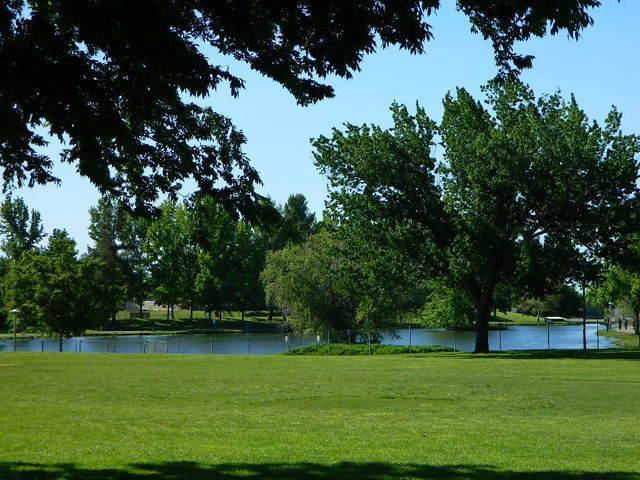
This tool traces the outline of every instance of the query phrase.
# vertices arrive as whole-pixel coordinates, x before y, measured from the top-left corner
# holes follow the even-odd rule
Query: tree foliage
[[[414,116],[398,104],[392,107],[394,126],[387,131],[375,126],[346,125],[344,131],[334,130],[331,137],[320,137],[314,142],[316,163],[329,178],[331,189],[328,208],[337,222],[373,232],[402,228],[412,233],[396,245],[435,271],[441,271],[468,292],[474,303],[478,353],[488,351],[488,325],[496,284],[513,282],[535,291],[583,271],[585,253],[613,256],[634,225],[637,193],[637,155],[640,151],[638,137],[620,133],[621,116],[614,108],[602,124],[590,122],[573,97],[566,102],[557,94],[536,98],[529,88],[517,83],[487,86],[487,106],[477,101],[463,88],[445,97],[442,122],[438,127],[419,106]],[[437,133],[444,148],[444,161],[439,164],[434,157]]]
[[[640,272],[618,265],[610,265],[606,270],[605,275],[601,282],[593,288],[592,294],[593,298],[600,306],[607,306],[611,303],[615,304],[616,308],[622,311],[628,310],[634,317],[635,333],[639,335],[640,327]]]
[[[120,237],[122,230],[125,214],[118,203],[113,204],[105,198],[101,198],[96,207],[90,208],[89,236],[94,242],[94,246],[89,248],[87,256],[82,259],[83,275],[97,284],[102,285],[94,302],[99,305],[98,326],[105,326],[109,319],[114,322],[118,311],[127,299],[127,282],[130,277],[129,266],[121,254],[122,245]]]
[[[280,250],[268,252],[265,267],[261,276],[265,286],[267,302],[282,309],[291,325],[297,330],[320,331],[358,329],[372,330],[383,324],[388,324],[402,316],[409,304],[414,308],[423,303],[424,288],[420,285],[410,285],[410,279],[414,278],[406,265],[394,261],[395,251],[380,251],[365,263],[357,244],[345,240],[341,233],[325,228],[314,234],[301,244],[292,244]],[[403,276],[404,281],[394,281]]]
[[[439,277],[431,280],[427,282],[428,293],[424,304],[419,313],[419,318],[421,322],[430,327],[461,328],[471,326],[473,319],[474,307],[468,293],[465,289],[458,288],[445,278]]]
[[[24,252],[34,249],[45,236],[44,230],[41,219],[40,213],[33,209],[30,212],[22,198],[18,197],[14,199],[8,195],[5,200],[0,204],[0,235],[2,239],[0,242],[0,247],[8,258],[14,260],[19,259]]]
[[[92,309],[94,290],[87,288],[89,285],[81,275],[74,242],[65,231],[55,230],[49,238],[48,247],[43,251],[28,251],[12,267],[6,278],[6,304],[12,308],[19,308],[22,325],[60,336],[60,349],[63,336],[81,333],[88,327],[95,313]],[[92,285],[99,288],[97,284]]]
[[[423,52],[425,42],[432,38],[431,26],[427,21],[441,5],[438,0],[399,2],[369,0],[362,2],[326,1],[275,2],[260,0],[245,2],[188,1],[156,2],[152,1],[116,2],[109,0],[78,2],[11,0],[0,4],[0,116],[4,128],[0,133],[0,157],[4,186],[58,182],[51,171],[54,160],[40,150],[52,135],[64,144],[62,160],[72,164],[105,195],[118,196],[125,205],[141,211],[150,210],[161,192],[174,196],[185,179],[193,176],[200,190],[208,192],[229,209],[251,215],[260,204],[253,188],[260,179],[241,150],[246,138],[224,115],[193,101],[207,96],[225,83],[236,96],[245,83],[226,66],[231,58],[280,83],[303,105],[334,95],[325,78],[332,76],[349,78],[359,68],[363,57],[381,46],[396,45],[417,54]],[[469,17],[473,28],[493,43],[498,65],[505,76],[531,64],[531,57],[514,53],[512,44],[536,36],[563,31],[574,37],[591,22],[588,11],[601,3],[596,0],[568,0],[560,3],[529,0],[486,2],[458,0],[457,8]]]
[[[343,246],[334,239],[329,232],[322,231],[313,235],[305,242],[299,245],[291,245],[283,249],[268,253],[262,277],[268,302],[279,306],[286,315],[289,323],[295,329],[301,331],[309,330],[315,332],[331,330],[344,330],[355,327],[358,304],[349,288],[351,283],[345,280],[344,274],[346,259],[343,250]]]

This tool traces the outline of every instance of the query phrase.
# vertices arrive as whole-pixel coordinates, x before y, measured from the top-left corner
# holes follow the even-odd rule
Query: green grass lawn
[[[497,312],[497,322],[492,322],[493,324],[498,325],[502,322],[505,322],[510,325],[545,325],[544,319],[544,315],[541,315],[539,321],[535,315],[531,315],[523,314],[515,312]],[[562,325],[570,322],[554,322],[553,325]]]
[[[598,333],[602,336],[614,339],[614,343],[620,347],[625,349],[629,349],[640,350],[640,340],[637,335],[634,334],[615,331],[605,332],[607,331],[601,331]]]
[[[529,480],[640,479],[640,422],[636,414],[640,393],[640,353],[629,351],[604,351],[587,353],[541,352],[486,355],[442,353],[362,357],[226,356],[181,356],[3,353],[0,357],[0,479],[145,479],[149,478],[236,479],[497,479],[523,478]]]
[[[527,325],[544,324],[544,316],[540,316],[540,320],[538,323],[536,316],[527,315],[515,312],[497,312],[497,315],[496,315],[498,322],[505,322],[511,325]]]

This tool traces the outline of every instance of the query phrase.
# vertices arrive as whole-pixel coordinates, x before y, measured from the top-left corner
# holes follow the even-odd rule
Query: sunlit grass
[[[519,353],[484,356],[441,353],[407,356],[338,357],[238,356],[179,356],[7,353],[0,355],[0,433],[0,478],[147,478],[148,472],[158,477],[223,479],[249,478],[482,478],[573,479],[572,472],[588,472],[578,478],[640,479],[640,431],[634,413],[640,394],[640,354],[606,351],[584,355],[580,352]]]

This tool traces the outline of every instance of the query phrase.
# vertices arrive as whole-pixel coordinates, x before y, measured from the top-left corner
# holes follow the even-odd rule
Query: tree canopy
[[[419,253],[428,269],[445,273],[457,284],[468,291],[474,304],[477,335],[476,352],[488,352],[488,324],[496,285],[513,281],[533,291],[571,277],[575,279],[586,266],[585,255],[613,255],[633,227],[637,205],[638,156],[640,143],[636,136],[621,134],[621,115],[613,109],[602,124],[590,122],[573,97],[567,102],[557,94],[536,98],[530,89],[517,83],[500,86],[492,83],[486,90],[486,107],[462,88],[444,98],[444,115],[439,127],[420,106],[412,117],[404,106],[392,106],[394,126],[387,131],[375,126],[346,126],[344,131],[334,130],[331,137],[320,137],[314,142],[316,163],[330,180],[329,214],[345,229],[362,232],[370,242],[391,226],[412,232],[396,247]],[[444,146],[444,161],[438,162],[433,154],[436,144]]]
[[[59,182],[52,172],[54,160],[42,150],[52,136],[63,143],[62,161],[71,163],[104,194],[119,197],[126,206],[139,211],[150,211],[161,194],[175,195],[186,178],[194,178],[200,190],[208,193],[232,211],[252,215],[261,204],[253,187],[260,179],[241,149],[246,139],[223,113],[195,102],[224,84],[237,96],[245,82],[226,66],[232,58],[283,85],[303,106],[335,94],[326,77],[351,77],[359,68],[364,55],[391,44],[415,53],[423,53],[425,43],[433,38],[429,20],[440,6],[439,0],[397,2],[388,0],[275,2],[263,0],[243,2],[191,1],[187,0],[122,2],[107,0],[72,2],[33,0],[12,0],[0,3],[0,121],[0,163],[5,187]],[[566,0],[562,2],[541,2],[533,0],[505,0],[498,2],[457,1],[457,8],[469,17],[473,29],[492,42],[501,77],[531,65],[532,56],[515,53],[514,42],[564,31],[574,38],[592,22],[588,10],[600,6],[599,0]]]
[[[22,198],[18,197],[14,199],[8,195],[4,202],[0,203],[0,236],[2,239],[0,242],[0,248],[10,259],[15,260],[19,259],[24,252],[34,249],[45,236],[44,229],[42,225],[40,213],[32,209],[30,212]]]

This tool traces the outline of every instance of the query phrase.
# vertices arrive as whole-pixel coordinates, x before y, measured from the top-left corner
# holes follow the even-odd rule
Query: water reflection
[[[248,334],[219,334],[159,335],[92,337],[85,336],[63,339],[63,350],[68,352],[105,353],[133,353],[206,354],[245,354],[256,355],[281,353],[294,348],[319,342],[316,336],[306,338],[290,334],[266,333],[252,333]],[[582,348],[582,325],[569,326],[553,326],[548,329],[543,326],[513,326],[506,330],[494,330],[489,333],[490,350],[578,349]],[[474,350],[475,334],[470,331],[452,331],[419,328],[382,331],[382,343],[393,345],[433,345],[448,346],[460,351],[468,352]],[[58,339],[54,338],[17,340],[16,349],[20,351],[58,351]],[[588,348],[611,348],[616,347],[609,338],[595,336],[598,328],[605,328],[591,323],[587,328]],[[11,340],[0,341],[0,351],[13,351],[13,344]],[[319,340],[322,342],[333,341],[330,334],[327,339],[326,334]]]

